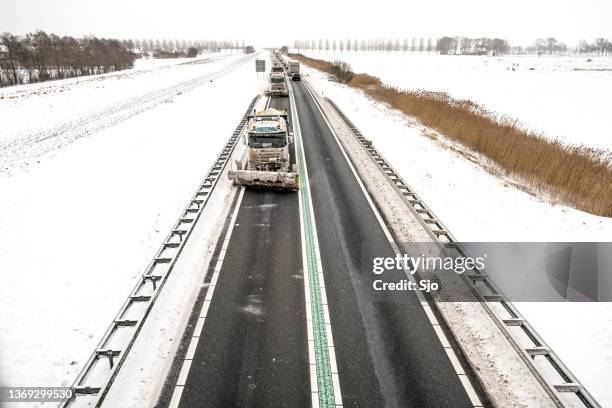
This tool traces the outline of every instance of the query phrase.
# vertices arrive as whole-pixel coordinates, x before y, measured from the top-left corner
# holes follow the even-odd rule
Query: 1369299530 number
[[[59,402],[72,397],[73,391],[70,387],[0,387],[0,402]]]

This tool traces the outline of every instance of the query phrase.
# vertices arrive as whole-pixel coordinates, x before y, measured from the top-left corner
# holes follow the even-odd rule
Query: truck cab
[[[288,151],[289,138],[285,112],[272,109],[265,111],[259,112],[250,120],[246,138],[250,153],[248,170],[272,171],[287,170],[289,159],[289,149]]]

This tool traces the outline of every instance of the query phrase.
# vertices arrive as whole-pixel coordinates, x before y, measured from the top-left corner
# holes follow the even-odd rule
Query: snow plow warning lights
[[[273,115],[282,116],[287,116],[287,111],[275,109],[269,109],[265,110],[256,112],[255,116],[275,116]]]

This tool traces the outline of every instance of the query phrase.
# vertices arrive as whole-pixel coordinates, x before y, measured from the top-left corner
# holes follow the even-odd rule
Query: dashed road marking
[[[191,365],[200,337],[215,289],[217,285],[217,281],[219,276],[236,221],[237,217],[244,194],[244,188],[239,187],[240,192],[234,208],[221,250],[218,256],[213,273],[194,331],[184,360],[177,381],[169,406],[169,408],[178,408],[182,394],[189,372]]]

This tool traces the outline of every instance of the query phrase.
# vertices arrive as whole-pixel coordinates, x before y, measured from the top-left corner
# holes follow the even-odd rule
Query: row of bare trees
[[[518,47],[517,53],[546,54],[554,55],[555,54],[562,55],[570,53],[573,54],[598,55],[603,55],[612,54],[612,44],[607,38],[597,38],[592,43],[585,40],[581,40],[576,47],[570,48],[564,43],[560,42],[555,37],[550,37],[537,39],[533,45],[524,48]]]
[[[55,34],[47,34],[42,30],[20,37],[7,33],[0,34],[0,87],[58,79],[104,73],[131,68],[134,61],[134,56],[124,45],[121,41],[113,39],[100,39],[92,36],[83,38],[75,38],[68,36],[59,36]]]
[[[594,43],[590,43],[584,40],[580,41],[578,47],[578,52],[585,54],[589,54],[612,55],[612,42],[605,38],[597,38]]]
[[[488,38],[481,38],[471,39],[463,37],[443,37],[437,40],[437,51],[441,54],[452,54],[471,55],[491,54],[495,55],[510,54],[536,54],[563,55],[574,54],[603,55],[612,54],[612,43],[604,38],[597,38],[592,44],[582,39],[577,46],[571,48],[567,45],[553,37],[543,38],[538,38],[531,46],[517,46],[511,47],[510,43],[506,40],[497,38],[492,39]]]
[[[489,38],[485,37],[475,38],[443,36],[434,41],[430,38],[419,38],[339,39],[295,40],[294,47],[298,53],[303,51],[360,52],[384,52],[388,53],[427,52],[434,52],[445,55],[493,55],[516,54],[573,54],[608,55],[612,54],[612,43],[604,38],[597,38],[592,44],[582,39],[577,46],[572,48],[552,37],[536,40],[532,46],[511,46],[508,40],[500,38]]]
[[[190,49],[196,49],[200,52],[215,52],[224,49],[228,49],[241,50],[245,48],[245,40],[204,40],[182,39],[144,39],[136,38],[122,41],[128,49],[141,53],[148,53],[152,55],[161,52],[165,53],[178,52],[186,52]]]
[[[466,55],[502,55],[510,53],[511,47],[509,41],[499,38],[490,38],[484,37],[478,38],[456,37],[450,37],[446,36],[438,39],[436,43],[436,51],[443,55],[455,54]]]
[[[431,38],[401,38],[389,39],[380,38],[378,39],[330,39],[298,40],[294,41],[294,47],[298,52],[305,51],[360,52],[385,52],[389,53],[394,52],[430,52],[435,51],[435,45]]]
[[[442,54],[485,54],[489,53],[500,54],[508,53],[510,49],[510,43],[504,39],[494,38],[481,38],[473,39],[462,37],[443,37],[435,41],[431,38],[419,38],[415,38],[375,39],[334,39],[298,40],[294,42],[294,47],[298,52],[302,51],[363,52],[384,52],[388,53],[427,52],[436,52]]]

